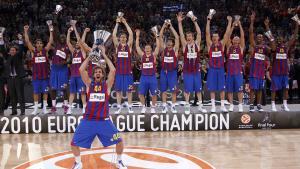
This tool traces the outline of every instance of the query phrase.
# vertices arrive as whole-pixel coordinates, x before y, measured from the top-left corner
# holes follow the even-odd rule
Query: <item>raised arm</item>
[[[299,25],[296,23],[295,29],[293,34],[289,41],[288,42],[288,46],[289,48],[296,42],[297,36],[299,29]]]
[[[160,46],[160,50],[164,50],[165,46],[163,39],[163,36],[165,35],[163,35],[166,28],[168,24],[166,23],[164,23],[161,29],[159,34]]]
[[[177,15],[178,26],[180,38],[183,49],[183,51],[187,43],[185,37],[183,30],[182,22],[183,20],[183,16],[182,12],[179,12]]]
[[[227,20],[228,22],[225,34],[224,35],[223,40],[221,42],[223,46],[224,47],[229,40],[230,37],[229,34],[230,31],[232,26],[232,17],[231,16],[227,16]]]
[[[106,54],[105,49],[105,47],[103,46],[99,46],[99,47],[101,51],[102,56],[104,57],[105,61],[109,68],[109,73],[107,77],[107,81],[106,81],[108,89],[108,93],[110,94],[111,89],[113,86],[114,81],[115,77],[115,74],[116,70],[113,64]]]
[[[255,16],[255,12],[252,12],[251,16],[250,17],[250,22],[249,33],[249,37],[250,45],[253,49],[255,45],[254,34],[254,26]]]
[[[68,47],[72,54],[74,53],[75,49],[71,43],[70,40],[70,35],[73,30],[73,29],[71,26],[68,30],[67,35],[67,43]]]
[[[269,18],[266,18],[264,22],[266,30],[267,31],[271,31],[270,28],[269,24],[270,22]],[[269,38],[270,42],[270,46],[272,51],[275,51],[276,49],[276,47],[275,40],[272,40],[272,42]]]
[[[76,25],[72,25],[73,28],[76,36],[76,38],[81,48],[82,49],[86,52],[91,52],[92,50],[93,49],[89,47],[86,43],[82,41],[76,27]]]
[[[242,25],[240,21],[238,21],[238,25],[240,30],[240,45],[242,49],[243,52],[245,48],[245,38],[244,31]]]
[[[28,35],[29,27],[30,26],[26,25],[24,27],[24,34],[25,42],[28,48],[31,52],[33,52],[35,48],[34,47],[31,42]]]
[[[87,71],[88,65],[90,61],[90,57],[87,57],[81,65],[79,69],[79,70],[82,80],[86,86],[89,86],[91,84],[91,80],[89,76]]]
[[[140,47],[140,31],[138,28],[136,31],[136,45],[135,43],[137,53],[139,56],[143,56],[144,54],[144,53]]]
[[[156,38],[156,47],[153,53],[153,54],[155,57],[158,56],[160,49],[160,41],[159,36],[157,36],[154,34]]]
[[[205,33],[206,37],[206,44],[209,52],[209,49],[212,43],[210,32],[210,23],[212,18],[209,16],[207,16],[206,31],[206,35]]]
[[[171,29],[173,36],[174,34],[175,40],[175,47],[176,57],[178,55],[179,47],[180,46],[179,39],[179,35],[178,34],[172,25],[171,23],[170,28]]]
[[[133,32],[129,25],[128,24],[125,18],[122,17],[121,20],[122,22],[125,26],[129,36],[128,37],[128,45],[130,48],[131,49],[132,49],[133,41]]]
[[[90,28],[85,28],[85,29],[81,38],[82,41],[85,42],[87,33],[90,32]]]
[[[49,28],[49,40],[46,46],[45,47],[46,51],[49,51],[51,49],[53,42],[54,44],[53,30],[54,30],[53,25],[50,25]]]
[[[118,17],[116,20],[116,24],[113,31],[112,36],[113,41],[115,48],[117,48],[119,44],[117,36],[117,32],[118,30],[119,24],[121,21],[122,20]]]
[[[200,48],[201,44],[201,30],[197,22],[197,20],[193,20],[193,24],[194,23],[197,34],[196,38],[197,44]]]

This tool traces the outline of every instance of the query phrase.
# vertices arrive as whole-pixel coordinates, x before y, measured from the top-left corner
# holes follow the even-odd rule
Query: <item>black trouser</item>
[[[25,107],[24,90],[24,83],[23,78],[13,77],[9,77],[8,80],[8,87],[11,103],[12,108],[12,112],[14,115],[17,111],[17,103],[19,103],[20,104],[21,114],[25,114]]]
[[[5,83],[3,78],[0,78],[0,114],[2,114],[4,110],[5,104],[5,94],[4,87]]]

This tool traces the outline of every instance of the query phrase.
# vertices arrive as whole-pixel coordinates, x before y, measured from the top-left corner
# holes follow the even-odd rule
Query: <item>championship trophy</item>
[[[271,31],[269,30],[263,34],[265,34],[266,37],[267,35],[267,37],[270,41],[274,41],[275,40],[274,36],[273,36]]]
[[[111,34],[111,33],[104,30],[97,30],[95,31],[94,32],[94,44],[98,46],[99,45],[104,45],[106,41],[107,41]],[[90,52],[89,56],[92,62],[97,63],[105,61],[103,60],[105,59],[101,58],[101,50],[97,47],[95,48],[94,48],[92,52]]]
[[[234,15],[234,19],[236,23],[235,24],[234,26],[238,26],[238,21],[240,20],[241,16],[239,15]]]
[[[157,38],[159,35],[159,33],[158,28],[159,27],[155,26],[151,28],[151,30],[156,36]]]
[[[169,19],[165,19],[165,21],[164,22],[169,25],[171,24],[171,20]]]
[[[3,36],[5,30],[5,27],[0,27],[0,37],[2,40]]]
[[[50,31],[53,31],[52,20],[47,20],[46,22],[48,26],[49,28],[50,26]]]
[[[118,17],[120,18],[124,16],[124,13],[122,12],[118,12]]]
[[[194,21],[198,19],[197,18],[193,13],[193,11],[189,11],[187,14],[187,17],[191,18],[193,22]]]
[[[291,18],[292,20],[296,21],[299,26],[300,24],[300,20],[297,14]]]
[[[215,13],[216,15],[216,10],[214,9],[210,9],[209,12],[208,16],[211,20],[212,18]]]
[[[61,5],[56,5],[55,14],[58,14],[63,8]]]

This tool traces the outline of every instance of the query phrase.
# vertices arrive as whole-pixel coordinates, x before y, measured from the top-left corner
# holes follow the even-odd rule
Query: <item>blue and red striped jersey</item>
[[[69,49],[67,45],[68,44],[60,44],[56,45],[56,47],[54,51],[55,52],[53,57],[52,58],[52,64],[57,65],[61,65],[67,60],[68,52],[69,54]]]
[[[226,64],[227,70],[227,74],[231,75],[235,75],[243,73],[242,72],[243,54],[243,53],[240,47],[241,46],[233,46],[233,45],[229,47],[227,55],[227,60]]]
[[[47,56],[47,52],[45,48],[44,48],[40,51],[34,50],[32,60],[32,79],[35,80],[41,80],[49,78],[49,61]]]
[[[200,63],[200,58],[199,54],[200,50],[198,46],[196,44],[190,45],[187,44],[185,48],[184,55],[184,61],[183,72],[186,73],[192,73],[197,72],[201,70],[199,65]]]
[[[151,54],[148,58],[145,53],[142,57],[142,75],[146,75],[148,76],[155,75],[156,71],[156,65],[153,54]]]
[[[256,45],[254,49],[254,51],[251,57],[250,62],[250,72],[249,77],[253,77],[261,79],[264,79],[265,75],[265,72],[267,64],[266,60],[267,52],[266,46],[262,45],[261,46],[257,45]]]
[[[162,53],[162,59],[161,64],[162,62],[162,68],[163,70],[172,71],[177,69],[177,58],[174,48],[173,48],[170,50],[167,48],[166,47]]]
[[[124,74],[122,75],[128,74],[132,74],[131,58],[131,54],[129,46],[127,44],[124,46],[121,44],[120,43],[117,49],[116,69],[116,74]]]
[[[212,44],[209,51],[209,67],[214,68],[224,68],[224,54],[223,47],[221,42],[217,43],[219,44]]]
[[[289,70],[288,65],[288,49],[285,45],[281,45],[277,47],[276,50],[275,56],[273,57],[272,72],[273,75],[288,75]]]
[[[84,60],[82,53],[82,51],[80,50],[76,50],[78,49],[74,50],[73,54],[72,55],[72,64],[70,65],[71,77],[79,77],[80,75],[79,69]]]
[[[109,96],[107,90],[107,85],[105,81],[101,82],[96,82],[92,81],[89,87],[88,93],[87,96],[87,104],[85,113],[83,116],[84,119],[89,120],[104,120],[104,119],[109,117]]]

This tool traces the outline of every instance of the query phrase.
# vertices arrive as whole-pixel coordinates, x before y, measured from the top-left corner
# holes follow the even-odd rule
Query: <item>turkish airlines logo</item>
[[[191,155],[175,151],[164,149],[156,148],[134,147],[126,147],[126,148],[122,157],[125,164],[129,169],[195,169],[215,169],[212,165],[205,161]],[[96,148],[94,149],[84,150],[81,152],[81,156],[83,163],[83,168],[94,169],[115,169],[115,164],[116,156],[113,148]],[[13,169],[64,169],[71,168],[74,163],[74,159],[72,153],[69,151],[43,157],[39,159],[33,161],[27,162],[16,167]]]

